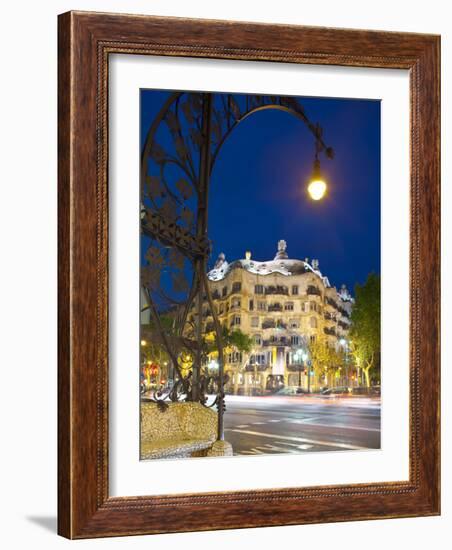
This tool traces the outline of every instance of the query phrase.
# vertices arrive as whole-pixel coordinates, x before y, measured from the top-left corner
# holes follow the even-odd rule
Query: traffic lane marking
[[[237,454],[241,455],[245,454],[245,455],[268,454],[274,453],[281,454],[295,454],[300,450],[308,450],[313,448],[313,445],[303,444],[298,444],[282,442],[281,444],[286,446],[285,447],[277,446],[279,445],[268,444],[256,446],[248,450],[238,451]],[[296,449],[287,448],[288,446],[296,447]]]
[[[301,419],[295,418],[285,418],[277,420],[269,420],[265,422],[261,421],[257,422],[252,422],[248,424],[241,424],[234,427],[241,429],[250,427],[250,425],[263,425],[271,423],[279,423],[284,422],[292,424],[302,424],[308,426],[313,426],[324,427],[334,429],[342,429],[359,431],[376,432],[380,432],[382,428],[374,428],[341,424],[328,423],[316,422],[317,419],[321,419],[321,417],[310,417]]]
[[[329,424],[325,423],[313,422],[309,421],[309,419],[300,420],[294,419],[288,419],[287,422],[292,423],[299,424],[303,424],[311,426],[325,427],[335,429],[343,429],[363,431],[375,432],[379,432],[382,430],[379,428],[369,428],[357,426],[353,426],[341,424]]]
[[[274,439],[278,439],[286,441],[291,441],[315,445],[319,445],[338,448],[350,450],[368,450],[370,447],[364,447],[350,444],[340,443],[332,441],[312,440],[314,439],[303,438],[292,436],[287,436],[275,434],[271,434],[263,432],[258,432],[250,430],[236,429],[226,429],[229,431],[251,435],[270,438]]]

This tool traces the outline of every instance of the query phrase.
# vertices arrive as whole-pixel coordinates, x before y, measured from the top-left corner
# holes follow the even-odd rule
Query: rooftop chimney
[[[274,259],[276,260],[287,259],[288,257],[286,250],[287,246],[287,244],[285,240],[282,240],[278,241],[278,250],[276,255]]]

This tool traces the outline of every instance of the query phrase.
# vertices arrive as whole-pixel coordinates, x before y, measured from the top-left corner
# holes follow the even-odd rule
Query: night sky
[[[244,258],[246,250],[251,250],[253,258],[259,261],[274,259],[279,239],[286,239],[289,258],[318,259],[322,273],[338,288],[343,282],[352,290],[356,283],[363,283],[370,272],[380,273],[380,102],[372,100],[307,98],[299,97],[311,122],[322,125],[324,141],[335,150],[335,159],[329,160],[321,154],[321,168],[328,185],[328,197],[316,203],[307,197],[306,183],[311,174],[314,156],[314,138],[302,121],[287,113],[275,110],[266,110],[254,114],[239,124],[226,141],[218,157],[212,174],[209,201],[209,237],[213,241],[212,266],[219,252],[224,252],[228,261]],[[150,125],[169,93],[149,90],[141,90],[141,140],[142,146]]]

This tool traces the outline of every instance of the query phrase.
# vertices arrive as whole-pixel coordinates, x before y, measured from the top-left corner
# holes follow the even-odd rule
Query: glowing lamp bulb
[[[318,179],[320,180],[312,180],[308,186],[308,192],[310,196],[313,200],[317,201],[321,200],[324,196],[326,192],[327,187],[326,183],[322,180]]]
[[[322,176],[319,158],[318,160],[317,155],[314,161],[312,174],[307,188],[308,193],[312,200],[317,201],[321,200],[326,194],[327,186]]]

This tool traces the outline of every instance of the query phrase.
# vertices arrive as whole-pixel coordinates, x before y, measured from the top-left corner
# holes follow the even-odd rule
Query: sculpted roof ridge
[[[321,278],[326,287],[331,287],[328,278],[323,276],[319,269],[319,264],[318,260],[313,260],[310,264],[308,258],[302,260],[289,258],[286,250],[287,246],[286,241],[279,240],[277,252],[273,260],[263,261],[258,261],[251,258],[251,253],[247,252],[245,258],[228,263],[224,253],[220,253],[213,269],[208,272],[208,278],[213,281],[218,281],[224,279],[232,269],[244,269],[249,272],[260,275],[269,275],[274,273],[278,273],[285,276],[298,275],[308,272],[312,272]]]

